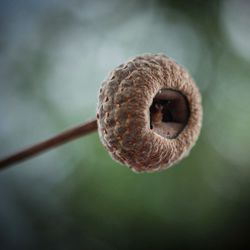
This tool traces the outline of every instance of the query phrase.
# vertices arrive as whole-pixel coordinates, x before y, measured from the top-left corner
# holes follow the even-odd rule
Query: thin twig
[[[88,122],[77,127],[72,128],[65,131],[53,137],[42,142],[38,143],[18,152],[0,160],[0,170],[1,170],[11,165],[25,160],[28,158],[32,157],[45,151],[63,144],[80,137],[92,132],[96,130],[97,128],[97,122],[98,121],[95,120]]]

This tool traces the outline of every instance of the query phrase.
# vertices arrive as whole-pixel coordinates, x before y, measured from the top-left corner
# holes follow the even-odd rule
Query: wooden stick
[[[93,121],[88,122],[76,127],[67,130],[51,138],[36,144],[29,147],[0,160],[0,170],[1,170],[9,166],[22,161],[39,154],[45,151],[56,147],[75,139],[97,130],[97,121],[95,120],[91,120]]]

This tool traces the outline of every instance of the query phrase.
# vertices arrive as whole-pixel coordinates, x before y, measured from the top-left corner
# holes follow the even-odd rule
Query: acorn
[[[202,112],[201,95],[194,81],[187,71],[187,70],[163,54],[149,54],[140,56],[134,58],[114,69],[103,83],[100,89],[99,98],[97,109],[97,119],[65,131],[47,140],[43,141],[0,160],[0,170],[15,163],[25,160],[46,150],[53,148],[97,130],[98,130],[101,141],[114,160],[129,167],[136,172],[150,172],[159,171],[167,168],[180,161],[183,157],[187,156],[197,140],[200,133],[202,121]]]
[[[187,71],[173,60],[162,54],[147,54],[145,55],[136,57],[114,69],[103,83],[100,89],[99,100],[97,108],[97,119],[99,136],[104,146],[108,151],[113,159],[122,164],[126,165],[136,172],[153,172],[165,169],[180,161],[183,157],[187,156],[197,140],[200,133],[202,121],[202,114],[201,95],[194,81]]]

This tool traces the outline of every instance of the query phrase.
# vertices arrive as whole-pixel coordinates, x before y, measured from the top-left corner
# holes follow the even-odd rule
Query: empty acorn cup
[[[109,75],[107,79],[102,83],[99,94],[99,99],[97,107],[97,119],[66,131],[54,137],[30,147],[10,156],[0,160],[0,170],[10,165],[77,138],[96,130],[98,128],[100,138],[104,146],[113,158],[117,161],[128,166],[135,172],[150,172],[159,171],[167,168],[179,161],[184,157],[187,156],[197,140],[200,132],[202,121],[202,112],[201,95],[194,81],[187,71],[187,70],[163,54],[148,54],[136,57],[114,69]]]
[[[200,133],[202,118],[201,96],[198,89],[193,80],[186,70],[169,58],[160,54],[154,55],[145,55],[133,58],[126,63],[119,66],[111,72],[107,80],[103,82],[100,91],[97,112],[98,129],[101,140],[105,147],[114,159],[121,163],[129,166],[133,170],[137,172],[150,172],[162,170],[167,168],[188,155],[189,151],[195,143]]]

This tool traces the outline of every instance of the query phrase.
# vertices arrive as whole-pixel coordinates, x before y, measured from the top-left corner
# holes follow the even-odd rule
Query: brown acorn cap
[[[107,80],[103,82],[100,91],[97,112],[98,129],[101,141],[114,159],[121,163],[129,166],[136,172],[150,172],[162,170],[167,168],[188,155],[189,152],[199,136],[202,120],[202,115],[201,96],[198,89],[190,75],[186,70],[171,59],[162,54],[146,55],[136,57],[121,65],[112,71]]]

